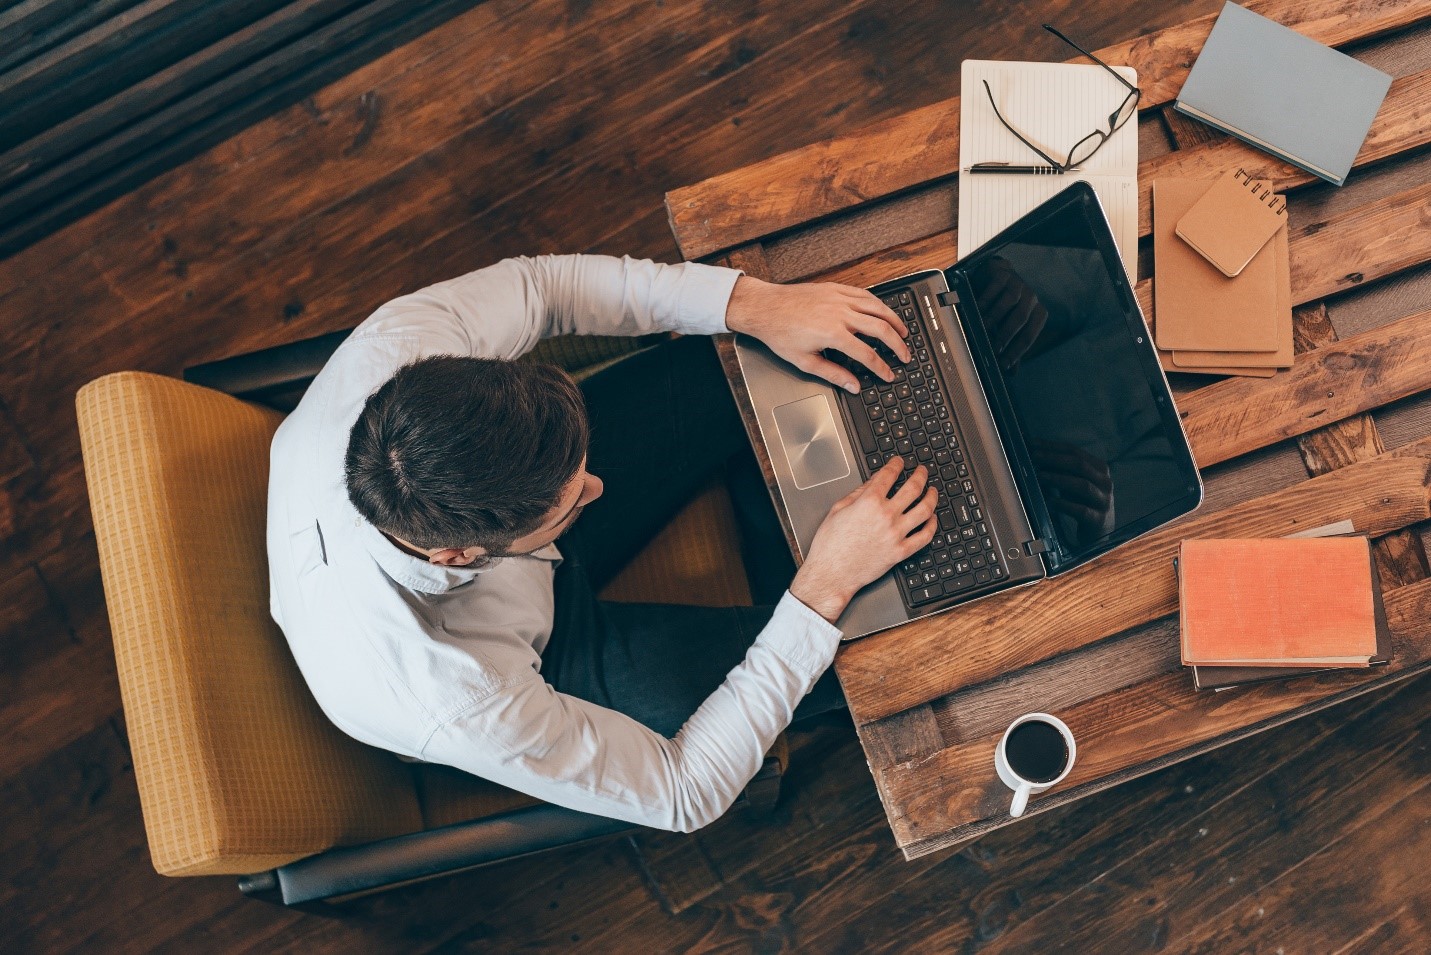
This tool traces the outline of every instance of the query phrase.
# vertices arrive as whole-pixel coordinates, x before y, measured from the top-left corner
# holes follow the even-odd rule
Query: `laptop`
[[[1097,195],[1080,181],[1043,203],[950,268],[906,275],[869,288],[906,322],[913,361],[905,365],[881,344],[868,340],[896,373],[890,384],[842,355],[826,353],[855,373],[862,389],[855,395],[794,369],[754,339],[738,335],[735,349],[800,553],[804,553],[831,506],[898,454],[906,461],[901,483],[921,463],[939,491],[938,531],[932,544],[860,592],[837,623],[849,640],[1067,572],[1200,506],[1203,485],[1154,347]]]

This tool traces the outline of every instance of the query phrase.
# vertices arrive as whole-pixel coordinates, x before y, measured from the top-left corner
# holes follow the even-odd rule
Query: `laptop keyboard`
[[[900,316],[908,328],[912,362],[904,364],[880,342],[860,336],[891,366],[895,380],[888,383],[846,356],[827,351],[827,356],[851,370],[860,381],[860,394],[841,393],[854,423],[866,478],[881,468],[891,457],[902,456],[906,464],[896,486],[902,485],[919,463],[928,468],[929,482],[939,493],[935,518],[940,526],[931,544],[894,569],[902,594],[911,608],[981,590],[1006,578],[996,539],[985,518],[980,487],[967,461],[963,434],[948,400],[940,369],[929,351],[936,346],[925,336],[925,319],[910,289],[883,294],[882,301]]]

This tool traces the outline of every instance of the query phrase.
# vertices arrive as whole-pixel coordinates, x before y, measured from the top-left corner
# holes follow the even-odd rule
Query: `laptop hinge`
[[[1029,556],[1041,555],[1049,550],[1049,546],[1046,538],[1038,538],[1024,543],[1024,549]]]
[[[958,304],[960,300],[957,292],[951,290],[938,293],[937,298],[941,305],[948,307],[952,307]]]

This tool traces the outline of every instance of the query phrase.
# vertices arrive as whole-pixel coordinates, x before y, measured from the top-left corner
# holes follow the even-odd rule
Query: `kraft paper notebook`
[[[1313,539],[1186,540],[1179,553],[1180,622],[1182,654],[1184,665],[1313,667],[1368,666],[1378,652],[1369,542],[1363,537]]]
[[[1120,103],[1127,91],[1097,65],[965,60],[961,68],[960,168],[982,162],[1004,162],[1021,165],[1043,165],[1043,161],[999,122],[982,84],[987,81],[1000,110],[1012,125],[1051,155],[1063,160],[1074,144],[1098,128],[1106,129],[1108,116]],[[960,174],[958,202],[958,256],[963,258],[1032,209],[1077,181],[1086,181],[1093,187],[1112,228],[1129,280],[1136,283],[1138,243],[1137,122],[1130,122],[1118,131],[1077,171],[1061,175]],[[1137,72],[1129,67],[1113,66],[1120,75],[1137,84]]]
[[[1159,348],[1172,351],[1265,352],[1256,365],[1277,366],[1282,356],[1276,354],[1285,343],[1279,324],[1278,277],[1275,242],[1266,243],[1236,279],[1226,277],[1175,234],[1175,225],[1212,186],[1211,181],[1164,179],[1153,182],[1156,337]]]
[[[1156,348],[1160,364],[1165,372],[1183,372],[1222,375],[1235,375],[1251,377],[1273,377],[1278,369],[1268,367],[1264,368],[1260,367],[1244,368],[1208,365],[1189,368],[1177,365],[1173,360],[1173,352]],[[1156,330],[1155,317],[1150,315],[1148,319],[1149,329],[1156,343]]]
[[[1266,243],[1286,223],[1286,200],[1274,192],[1271,183],[1253,179],[1240,168],[1217,180],[1175,225],[1174,233],[1228,277],[1236,277]]]
[[[1283,228],[1276,232],[1266,246],[1274,257],[1277,299],[1276,312],[1278,348],[1269,358],[1268,353],[1254,352],[1245,353],[1184,350],[1170,353],[1175,370],[1207,373],[1207,369],[1216,367],[1229,368],[1233,374],[1247,374],[1253,369],[1272,373],[1279,369],[1291,367],[1294,359],[1294,342],[1291,307],[1288,231]]]

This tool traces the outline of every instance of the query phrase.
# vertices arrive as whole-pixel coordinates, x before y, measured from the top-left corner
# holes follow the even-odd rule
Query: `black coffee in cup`
[[[1005,748],[1008,764],[1018,776],[1032,783],[1046,783],[1057,779],[1067,766],[1069,755],[1067,743],[1062,734],[1055,726],[1041,720],[1033,719],[1020,724],[1011,731],[1006,741]]]

